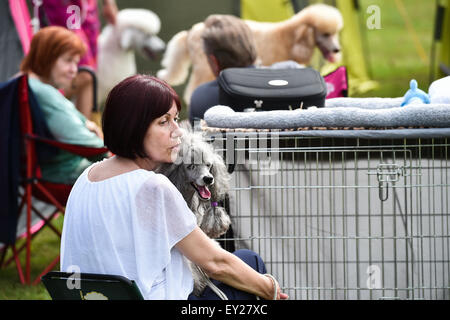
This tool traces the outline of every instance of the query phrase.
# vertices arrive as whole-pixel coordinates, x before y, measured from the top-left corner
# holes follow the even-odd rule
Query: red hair
[[[57,59],[63,54],[70,52],[82,56],[86,52],[87,48],[79,36],[72,32],[62,27],[56,26],[44,27],[34,35],[31,42],[29,53],[24,58],[21,63],[20,70],[25,73],[29,72],[33,72],[42,77],[48,78]]]

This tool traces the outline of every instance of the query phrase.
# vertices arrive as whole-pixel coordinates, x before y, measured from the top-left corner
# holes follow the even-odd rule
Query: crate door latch
[[[376,173],[379,187],[379,197],[381,201],[386,201],[389,196],[389,184],[395,185],[396,182],[399,181],[399,178],[405,175],[405,171],[404,167],[397,164],[392,163],[392,164],[382,163],[378,164]],[[373,172],[369,172],[369,174],[374,174]]]

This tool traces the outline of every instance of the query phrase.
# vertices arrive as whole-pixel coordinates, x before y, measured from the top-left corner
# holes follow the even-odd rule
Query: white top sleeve
[[[161,258],[154,262],[162,265],[155,268],[157,270],[166,265],[170,258],[169,254],[174,245],[188,235],[195,228],[196,224],[195,216],[189,208],[179,191],[175,187],[168,179],[162,176],[158,176],[158,180],[153,178],[146,181],[139,190],[136,196],[137,224],[145,237],[150,237],[150,241],[153,245],[154,255]]]
[[[159,176],[158,179],[150,179],[145,182],[137,193],[136,198],[137,218],[140,226],[154,238],[155,244],[162,243],[161,247],[171,248],[179,241],[190,233],[195,225],[195,217],[180,193],[170,181],[165,181],[165,177]]]

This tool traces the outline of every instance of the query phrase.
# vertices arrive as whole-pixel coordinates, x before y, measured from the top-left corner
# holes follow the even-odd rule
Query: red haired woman
[[[69,88],[77,73],[77,66],[80,58],[86,50],[86,46],[77,35],[62,27],[45,27],[35,34],[32,40],[29,53],[22,61],[20,70],[29,75],[29,85],[35,95],[38,102],[41,107],[49,129],[56,140],[67,143],[95,147],[103,147],[103,141],[101,131],[94,123],[86,119],[76,108],[72,102],[65,98],[59,90]],[[73,183],[84,169],[91,164],[89,160],[61,150],[50,162],[41,164],[43,178],[48,181],[60,183]]]

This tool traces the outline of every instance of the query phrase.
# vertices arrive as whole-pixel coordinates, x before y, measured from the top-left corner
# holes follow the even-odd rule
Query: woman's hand
[[[265,274],[265,276],[271,280],[271,283],[274,290],[276,287],[276,296],[275,300],[285,300],[289,298],[290,297],[286,294],[281,292],[281,289],[278,282],[277,281],[274,277],[268,274]],[[272,291],[272,295],[269,299],[273,299],[274,295],[273,289]]]
[[[102,131],[97,125],[97,124],[89,120],[86,120],[85,125],[87,129],[95,134],[101,139],[103,139],[103,135]]]

